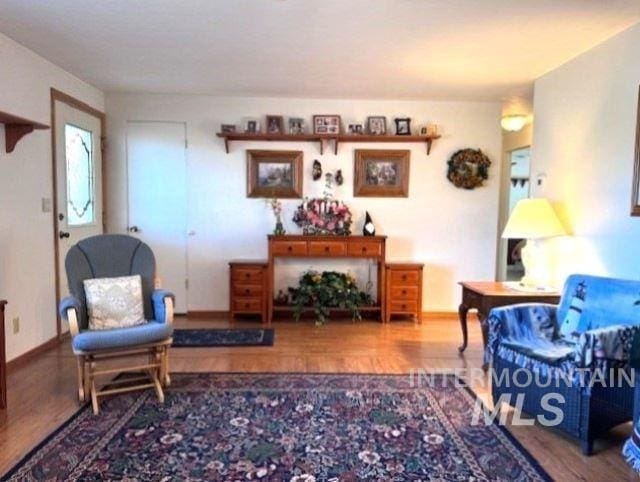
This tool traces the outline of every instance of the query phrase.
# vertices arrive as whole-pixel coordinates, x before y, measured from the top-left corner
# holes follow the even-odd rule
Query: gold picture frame
[[[247,150],[247,198],[302,198],[303,186],[302,172],[303,160],[303,151],[253,150]]]
[[[354,165],[354,197],[408,197],[409,191],[410,156],[410,150],[356,150]]]

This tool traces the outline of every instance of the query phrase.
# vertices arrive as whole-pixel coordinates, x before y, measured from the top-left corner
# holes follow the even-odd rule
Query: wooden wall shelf
[[[5,144],[7,153],[12,153],[18,141],[24,136],[30,133],[34,130],[49,129],[48,125],[43,124],[0,111],[0,123],[5,124]]]
[[[400,135],[363,135],[337,134],[300,134],[298,135],[288,134],[244,133],[218,133],[217,136],[224,139],[226,152],[229,153],[230,142],[235,141],[261,141],[284,142],[318,142],[320,147],[320,154],[323,154],[325,142],[334,141],[334,154],[337,154],[340,143],[424,143],[426,146],[426,152],[429,156],[433,141],[441,137],[438,135],[432,136],[410,135],[412,136]]]

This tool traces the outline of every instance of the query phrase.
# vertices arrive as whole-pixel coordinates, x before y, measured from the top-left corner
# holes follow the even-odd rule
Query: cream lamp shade
[[[548,200],[542,198],[520,199],[513,210],[502,234],[502,238],[528,239],[526,243],[521,250],[521,257],[525,272],[519,284],[525,291],[548,290],[547,281],[549,276],[548,263],[540,244],[540,239],[565,235],[565,231]]]
[[[511,214],[504,230],[502,234],[502,238],[510,238],[539,239],[565,235],[566,233],[563,227],[548,200],[543,198],[535,198],[531,199],[523,199],[518,201]]]

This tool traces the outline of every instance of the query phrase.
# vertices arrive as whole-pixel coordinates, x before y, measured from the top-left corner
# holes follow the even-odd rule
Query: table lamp
[[[536,290],[544,290],[547,279],[547,273],[545,260],[540,248],[540,239],[566,235],[565,231],[550,203],[547,199],[539,198],[531,198],[518,201],[511,214],[502,235],[506,239],[526,239],[526,245],[520,250],[525,273],[520,282],[520,286],[525,289]]]

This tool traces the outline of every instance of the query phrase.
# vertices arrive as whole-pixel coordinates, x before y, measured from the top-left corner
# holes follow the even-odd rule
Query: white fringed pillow
[[[102,330],[129,327],[145,323],[143,307],[141,279],[140,275],[122,277],[89,279],[83,280],[89,321],[89,330]]]

